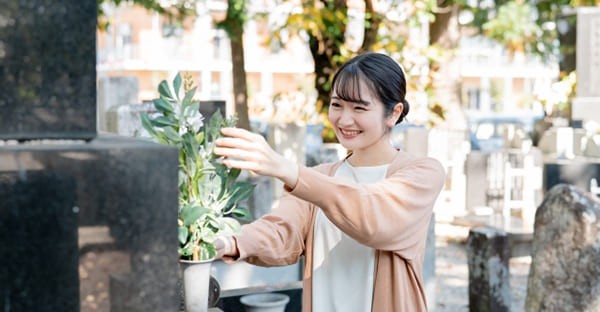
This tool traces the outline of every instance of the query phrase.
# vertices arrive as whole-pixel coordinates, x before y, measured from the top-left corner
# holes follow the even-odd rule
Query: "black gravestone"
[[[177,234],[178,189],[178,152],[176,148],[139,140],[96,133],[95,66],[96,0],[1,0],[0,5],[0,167],[0,306],[4,311],[176,311],[179,305]]]
[[[547,192],[553,187],[559,184],[570,184],[575,186],[582,190],[589,192],[591,189],[591,183],[592,179],[596,179],[597,183],[600,183],[600,163],[598,162],[573,160],[556,160],[558,161],[544,163],[544,191]]]
[[[95,37],[97,14],[97,1],[65,0],[3,0],[0,5],[0,139],[76,138],[81,139],[93,138],[96,134],[96,108]]]
[[[99,311],[108,311],[109,304],[113,311],[172,311],[178,308],[177,203],[178,150],[174,148],[134,139],[102,135],[87,143],[43,145],[0,146],[0,214],[2,225],[0,232],[0,277],[0,307],[10,307],[10,311],[78,311],[90,295],[99,305],[104,304],[108,309],[93,309]],[[104,284],[84,286],[93,274]],[[83,259],[92,253],[95,261],[84,263]],[[116,263],[117,259],[126,259],[127,265]],[[108,296],[99,298],[104,291]]]

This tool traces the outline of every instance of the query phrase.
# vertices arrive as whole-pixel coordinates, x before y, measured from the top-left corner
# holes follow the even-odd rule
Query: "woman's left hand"
[[[239,128],[224,128],[220,131],[227,137],[218,139],[216,142],[217,147],[214,149],[214,153],[221,156],[231,157],[236,159],[227,158],[222,162],[227,166],[241,169],[250,170],[258,174],[278,178],[291,188],[295,187],[298,177],[298,165],[294,162],[285,158],[273,150],[261,135]]]

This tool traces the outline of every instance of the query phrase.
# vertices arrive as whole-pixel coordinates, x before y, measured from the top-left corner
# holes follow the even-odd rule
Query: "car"
[[[519,129],[523,132],[530,138],[532,137],[535,121],[544,117],[543,115],[533,114],[499,114],[477,115],[472,115],[467,117],[471,146],[471,150],[479,150],[485,152],[494,152],[503,149],[508,145],[505,141],[506,133],[511,130],[515,131],[519,131]]]

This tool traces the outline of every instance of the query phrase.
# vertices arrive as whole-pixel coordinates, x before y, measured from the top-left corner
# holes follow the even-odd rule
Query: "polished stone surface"
[[[95,69],[96,57],[95,33],[96,27],[97,1],[65,0],[2,0],[0,4],[0,102],[0,139],[65,138],[93,138],[96,134],[96,73]]]
[[[179,305],[177,289],[178,269],[177,236],[177,181],[178,153],[176,148],[124,137],[101,135],[88,142],[78,141],[67,144],[25,144],[0,146],[0,217],[2,224],[0,231],[0,306],[14,311],[175,311]]]

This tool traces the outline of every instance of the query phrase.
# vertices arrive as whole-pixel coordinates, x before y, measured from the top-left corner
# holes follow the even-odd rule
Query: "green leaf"
[[[232,235],[239,234],[241,231],[241,227],[239,223],[236,219],[228,217],[224,217],[223,220],[224,225],[225,223],[225,228],[223,231],[223,235]]]
[[[175,99],[172,95],[168,85],[166,81],[164,79],[159,85],[158,90],[160,95],[165,97],[166,99],[173,100]]]
[[[160,116],[152,120],[152,124],[157,127],[163,127],[170,126],[174,127],[178,126],[176,122],[170,118],[168,117],[162,116]]]
[[[184,246],[179,248],[179,254],[182,256],[188,257],[192,255],[192,250],[191,243],[190,245],[189,243]]]
[[[182,106],[186,108],[192,104],[191,102],[193,97],[195,93],[197,88],[195,87],[194,87],[186,93],[183,100],[182,101]]]
[[[232,186],[231,191],[233,195],[229,201],[227,207],[232,206],[249,197],[252,193],[254,191],[255,185],[249,182],[237,182]]]
[[[233,209],[231,213],[236,217],[243,220],[249,221],[253,221],[253,218],[250,212],[247,208],[238,207],[234,209]]]
[[[162,98],[154,99],[153,101],[155,108],[159,111],[165,113],[174,113],[174,110],[171,104],[167,101],[161,97]]]
[[[184,226],[188,226],[198,220],[204,215],[211,212],[210,209],[205,208],[198,206],[193,206],[189,205],[191,206],[186,206],[181,209],[179,213],[180,219],[184,222]]]
[[[217,252],[213,244],[212,243],[208,243],[204,241],[200,243],[201,253],[201,260],[207,260],[211,259],[215,257]]]
[[[178,239],[180,243],[182,245],[186,243],[188,238],[188,231],[187,227],[183,226],[178,228]]]
[[[179,143],[183,140],[182,139],[176,131],[172,127],[168,126],[164,128],[164,133],[166,137],[170,140],[174,142]]]
[[[183,136],[183,145],[185,150],[188,157],[188,160],[193,162],[195,164],[197,160],[198,156],[199,145],[195,135],[194,134],[190,132],[186,132]]]
[[[173,82],[174,91],[177,98],[178,100],[179,98],[179,92],[181,85],[182,81],[180,73],[178,73],[174,79]]]
[[[150,119],[147,115],[142,113],[141,116],[142,124],[143,128],[147,130],[149,134],[150,134],[155,137],[157,137],[157,132],[154,128]]]

